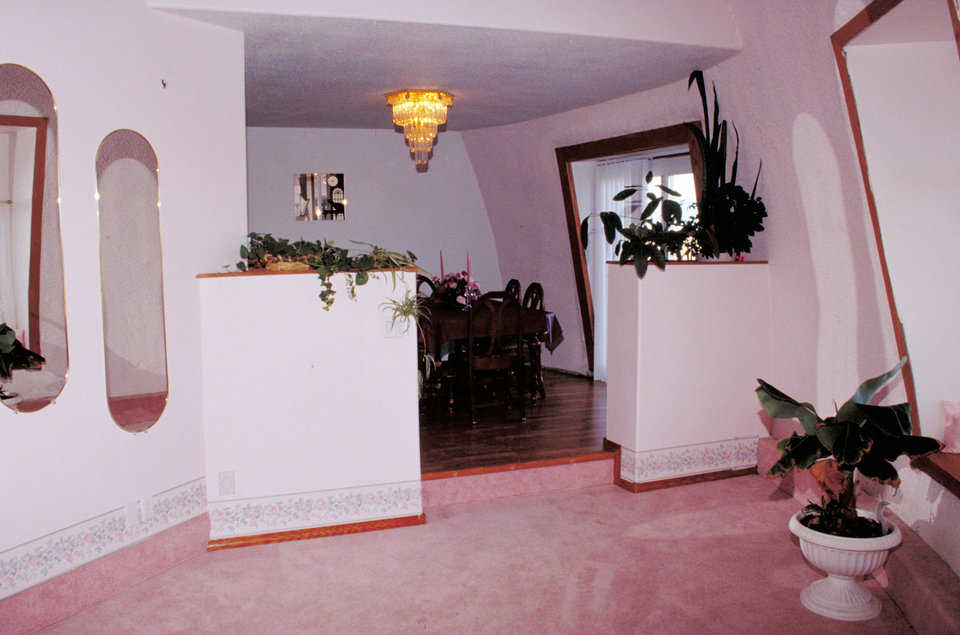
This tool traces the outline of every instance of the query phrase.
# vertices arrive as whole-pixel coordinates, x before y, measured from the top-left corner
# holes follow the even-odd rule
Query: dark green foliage
[[[843,507],[838,501],[833,499],[821,498],[820,505],[811,501],[803,509],[804,515],[799,518],[800,522],[809,528],[824,533],[841,536],[863,538],[880,537],[884,535],[883,526],[877,521],[869,518],[857,517],[852,521],[845,515]]]
[[[759,168],[752,190],[749,194],[736,182],[739,156],[739,132],[733,125],[736,141],[730,175],[727,179],[727,149],[728,121],[719,119],[719,107],[715,85],[712,126],[702,71],[696,70],[689,75],[688,88],[696,82],[703,108],[705,132],[695,125],[688,125],[703,158],[703,171],[697,205],[697,218],[683,222],[681,204],[667,197],[680,195],[666,186],[658,185],[661,194],[647,193],[649,201],[637,221],[624,228],[619,216],[611,212],[599,213],[608,244],[618,241],[614,251],[620,256],[620,264],[634,263],[639,278],[644,276],[650,263],[662,270],[669,256],[677,257],[695,255],[716,258],[723,252],[735,257],[751,251],[752,245],[751,237],[764,229],[763,220],[766,216],[765,205],[756,193],[760,172]],[[613,201],[623,201],[636,195],[643,186],[630,185],[614,196]],[[580,235],[583,248],[587,246],[589,216],[581,222]],[[660,206],[662,222],[648,220]],[[650,184],[653,174],[647,173],[646,184]]]
[[[302,240],[292,242],[284,238],[275,238],[270,234],[249,233],[248,244],[240,246],[241,261],[237,263],[238,270],[245,271],[249,269],[264,268],[270,263],[279,261],[302,262],[309,264],[320,276],[322,289],[319,296],[324,303],[324,309],[328,310],[333,303],[335,294],[330,279],[335,272],[345,272],[355,274],[347,280],[349,294],[355,297],[355,287],[368,283],[371,270],[393,270],[407,268],[420,269],[416,264],[417,257],[409,250],[403,253],[390,251],[369,243],[351,241],[368,249],[351,255],[348,249],[335,246],[331,241],[319,240],[314,242]],[[396,283],[395,270],[391,274]]]
[[[14,331],[5,323],[0,323],[0,379],[10,379],[13,370],[39,368],[46,361],[42,356],[28,349],[17,339]],[[0,399],[8,399],[15,396],[4,392],[0,386]]]
[[[867,403],[885,383],[897,374],[906,361],[904,357],[895,367],[886,373],[862,383],[855,394],[837,412],[836,416],[821,419],[810,404],[798,402],[759,378],[756,394],[767,413],[773,418],[798,418],[804,427],[804,435],[795,434],[777,444],[781,457],[768,472],[768,476],[780,476],[794,469],[811,469],[821,459],[832,458],[836,465],[835,477],[826,484],[823,479],[831,476],[830,469],[812,472],[831,495],[831,500],[836,500],[851,523],[856,521],[856,505],[852,474],[856,469],[864,476],[892,485],[899,484],[898,473],[892,462],[902,455],[919,456],[939,450],[943,446],[937,439],[913,435],[909,403],[886,406],[872,405]]]

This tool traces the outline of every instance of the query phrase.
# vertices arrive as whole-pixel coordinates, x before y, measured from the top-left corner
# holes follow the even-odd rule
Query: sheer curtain
[[[593,376],[595,380],[607,381],[607,349],[608,329],[607,306],[607,272],[605,262],[616,258],[613,245],[607,245],[599,217],[591,220],[588,247],[588,274],[591,286],[594,315],[594,367]],[[594,210],[598,213],[602,211],[612,211],[620,215],[624,225],[628,225],[631,208],[644,198],[642,192],[625,201],[615,202],[612,198],[627,186],[643,184],[643,178],[649,164],[648,159],[633,159],[598,162],[595,168],[595,191]]]

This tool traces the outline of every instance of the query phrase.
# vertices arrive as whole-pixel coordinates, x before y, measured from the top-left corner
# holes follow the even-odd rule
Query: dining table
[[[469,323],[471,315],[469,307],[457,306],[444,302],[432,302],[428,300],[426,306],[428,313],[425,319],[419,320],[425,351],[436,359],[446,354],[455,342],[469,338]],[[524,335],[533,335],[542,337],[544,345],[551,354],[564,339],[562,327],[555,313],[539,309],[521,308],[521,327]],[[489,328],[489,324],[484,322],[491,315],[487,312],[481,312],[476,318],[475,328],[482,332]]]

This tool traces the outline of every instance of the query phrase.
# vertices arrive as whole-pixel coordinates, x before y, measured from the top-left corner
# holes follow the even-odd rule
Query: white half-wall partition
[[[374,243],[391,250],[411,251],[419,257],[418,264],[434,275],[440,275],[442,250],[445,272],[464,270],[469,251],[471,274],[483,290],[500,290],[512,275],[502,276],[487,210],[460,133],[448,131],[441,133],[427,172],[417,173],[402,135],[392,130],[277,128],[248,128],[249,231],[293,239],[332,240],[339,247],[360,248],[353,240]],[[311,173],[343,173],[346,203],[344,220],[297,221],[294,211],[294,174]]]
[[[374,273],[367,284],[356,288],[356,298],[350,300],[346,274],[333,274],[334,304],[327,312],[319,295],[322,285],[316,274],[232,274],[201,277],[198,282],[202,310],[203,408],[208,502],[212,540],[422,515],[417,389],[416,326],[393,325],[391,313],[381,305],[389,298],[402,299],[416,281],[412,271]]]
[[[767,263],[668,263],[665,272],[650,268],[643,280],[637,278],[634,268],[608,264],[609,290],[609,333],[607,438],[621,446],[621,478],[634,484],[710,472],[755,467],[758,437],[767,435],[755,394],[756,378],[767,376],[771,360],[770,289]]]

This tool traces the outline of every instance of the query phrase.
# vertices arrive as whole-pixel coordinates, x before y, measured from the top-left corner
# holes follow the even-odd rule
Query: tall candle
[[[467,251],[466,256],[467,273],[467,277],[468,281],[471,279],[470,274],[470,262],[469,251]]]
[[[440,254],[440,279],[442,280],[444,276],[443,258],[442,251],[441,249]]]

